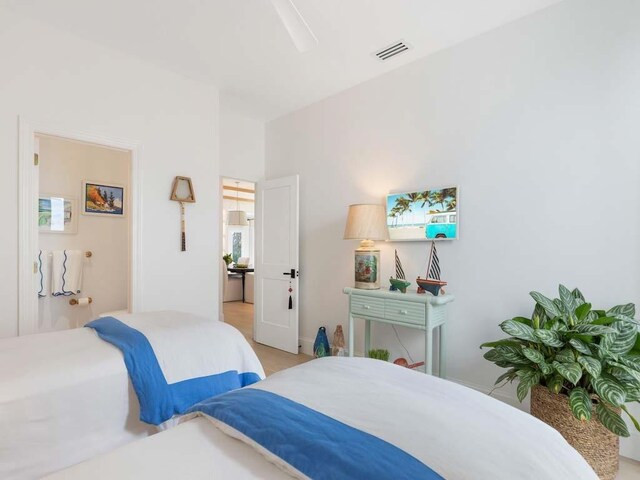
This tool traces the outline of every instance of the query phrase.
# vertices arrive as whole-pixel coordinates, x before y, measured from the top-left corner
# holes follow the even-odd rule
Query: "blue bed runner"
[[[310,478],[318,480],[340,479],[387,480],[430,480],[443,478],[419,460],[397,447],[377,437],[352,427],[298,403],[273,393],[253,388],[246,388],[208,399],[194,406],[189,412],[202,412],[236,429]]]
[[[203,400],[259,381],[260,377],[254,372],[238,373],[236,369],[207,376],[189,379],[171,384],[167,382],[151,345],[144,334],[112,317],[105,317],[90,322],[85,326],[95,330],[101,339],[115,346],[122,351],[128,372],[140,404],[140,420],[150,424],[159,425],[177,414],[182,414],[190,407]]]

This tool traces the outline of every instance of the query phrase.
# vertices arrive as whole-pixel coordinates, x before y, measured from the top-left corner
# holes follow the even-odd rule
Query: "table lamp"
[[[380,251],[374,244],[374,240],[388,240],[389,236],[387,227],[385,206],[377,204],[358,204],[350,205],[343,239],[353,239],[362,240],[359,246],[355,251],[355,288],[364,289],[380,289]]]

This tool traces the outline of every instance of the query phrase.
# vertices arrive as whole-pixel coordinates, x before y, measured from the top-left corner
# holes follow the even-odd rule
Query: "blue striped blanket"
[[[151,314],[126,315],[127,323],[112,317],[100,318],[85,325],[95,330],[100,338],[110,343],[122,351],[129,375],[140,404],[140,420],[150,424],[158,425],[177,415],[184,413],[188,408],[205,399],[252,384],[264,378],[264,372],[254,352],[239,332],[226,324],[176,312],[160,312]]]

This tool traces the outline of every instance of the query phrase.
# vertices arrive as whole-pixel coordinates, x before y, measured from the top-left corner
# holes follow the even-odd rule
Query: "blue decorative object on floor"
[[[326,327],[319,327],[317,335],[313,346],[314,356],[317,358],[328,356],[330,356],[330,348],[326,331]]]

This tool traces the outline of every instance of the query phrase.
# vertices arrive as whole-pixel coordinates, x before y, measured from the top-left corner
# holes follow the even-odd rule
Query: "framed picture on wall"
[[[115,217],[125,217],[125,190],[124,186],[101,182],[83,181],[83,208],[82,213],[85,215],[93,215]]]
[[[78,216],[78,198],[69,196],[53,194],[40,194],[38,204],[38,224],[40,233],[52,233],[73,234],[77,234]]]
[[[389,231],[390,241],[450,240],[459,238],[459,187],[446,187],[444,188],[436,188],[404,193],[397,193],[389,194],[386,201],[387,215],[387,223]]]

